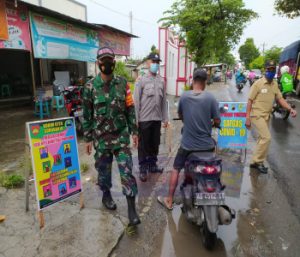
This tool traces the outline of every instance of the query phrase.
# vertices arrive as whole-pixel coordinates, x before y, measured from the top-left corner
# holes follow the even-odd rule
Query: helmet
[[[289,66],[285,65],[286,66],[282,66],[280,70],[281,72],[281,74],[288,73],[289,73],[290,69]]]

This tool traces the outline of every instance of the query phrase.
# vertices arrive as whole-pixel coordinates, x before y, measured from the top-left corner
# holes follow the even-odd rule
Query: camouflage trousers
[[[98,183],[102,191],[110,190],[112,186],[112,168],[113,156],[115,156],[118,166],[121,179],[122,189],[124,195],[129,196],[135,196],[137,193],[137,185],[135,177],[132,175],[132,171],[133,165],[131,152],[129,148],[122,148],[117,150],[104,150],[99,153],[95,163],[95,167],[98,172]]]

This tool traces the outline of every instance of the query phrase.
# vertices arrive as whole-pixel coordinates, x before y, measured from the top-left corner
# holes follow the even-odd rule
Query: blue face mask
[[[275,76],[276,72],[274,71],[266,71],[265,75],[268,80],[273,80]]]
[[[150,70],[151,73],[156,74],[158,72],[159,68],[159,64],[157,63],[151,63]]]

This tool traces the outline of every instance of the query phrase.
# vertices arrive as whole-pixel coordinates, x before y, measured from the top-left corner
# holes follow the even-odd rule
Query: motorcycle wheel
[[[206,249],[211,250],[213,249],[215,245],[217,240],[217,236],[216,233],[213,233],[209,231],[208,227],[206,222],[203,223],[202,233],[202,237],[203,245],[204,245]]]

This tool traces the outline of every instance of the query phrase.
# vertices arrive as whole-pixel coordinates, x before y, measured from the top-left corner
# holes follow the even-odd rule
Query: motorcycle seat
[[[189,154],[187,158],[187,161],[191,163],[198,163],[202,165],[221,165],[222,161],[222,159],[221,158],[217,156],[215,152],[193,152]]]

